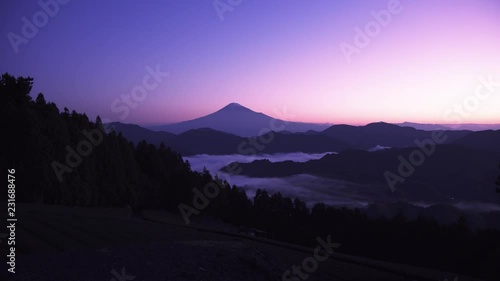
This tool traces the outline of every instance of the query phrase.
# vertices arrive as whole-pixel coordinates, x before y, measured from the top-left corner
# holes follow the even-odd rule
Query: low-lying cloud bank
[[[245,189],[250,198],[254,197],[255,192],[258,188],[265,189],[270,193],[280,192],[285,196],[294,198],[297,197],[306,202],[311,206],[316,203],[321,202],[335,206],[344,206],[361,207],[373,202],[384,202],[398,200],[389,191],[386,185],[380,184],[360,184],[340,180],[330,179],[305,174],[279,178],[256,178],[239,175],[229,175],[220,171],[221,168],[233,162],[248,163],[256,160],[267,159],[272,162],[276,162],[289,160],[297,162],[304,162],[315,159],[319,159],[326,155],[334,152],[310,154],[299,152],[297,153],[266,154],[250,156],[246,156],[237,154],[229,155],[197,155],[183,158],[190,162],[192,169],[200,172],[205,168],[213,175],[217,174],[220,178],[228,180],[232,184],[239,186]],[[494,210],[491,205],[487,205],[481,203],[461,202],[456,202],[454,205],[458,208],[466,210],[476,209],[489,210]],[[430,206],[437,202],[411,202],[416,205],[425,205]]]
[[[248,163],[257,160],[267,159],[272,162],[279,162],[289,160],[296,162],[304,162],[315,159],[319,159],[328,154],[337,153],[335,152],[315,153],[311,154],[307,153],[297,152],[295,153],[260,154],[258,155],[247,156],[238,154],[226,155],[210,155],[204,154],[185,157],[183,159],[189,161],[192,169],[201,172],[204,167],[214,175],[216,174],[221,175],[219,169],[233,162]]]
[[[245,189],[249,197],[253,198],[257,189],[266,189],[269,193],[281,192],[285,197],[299,198],[304,201],[310,206],[320,202],[334,206],[342,206],[361,207],[365,206],[371,202],[379,200],[386,201],[388,194],[386,186],[363,185],[339,180],[324,178],[306,174],[280,178],[256,178],[239,175],[229,175],[220,171],[221,168],[233,162],[248,163],[256,160],[267,159],[272,162],[277,162],[289,160],[297,162],[304,162],[315,159],[319,159],[326,155],[334,152],[320,153],[315,154],[297,153],[275,154],[271,155],[265,154],[252,156],[236,155],[197,155],[183,158],[190,162],[192,169],[200,172],[205,168],[213,175],[217,174],[221,178],[229,181],[229,182]]]

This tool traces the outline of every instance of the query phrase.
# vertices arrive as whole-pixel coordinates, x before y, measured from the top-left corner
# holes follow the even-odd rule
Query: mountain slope
[[[413,166],[414,171],[411,175],[404,177],[404,181],[396,184],[396,191],[404,193],[405,199],[432,200],[447,200],[451,198],[467,200],[476,200],[486,202],[494,200],[494,183],[497,176],[497,171],[499,155],[486,151],[479,151],[456,145],[441,145],[436,147],[435,152],[426,158],[420,166]],[[301,163],[289,161],[279,162],[271,162],[267,160],[259,160],[249,163],[238,163],[242,170],[241,175],[253,177],[284,177],[303,174],[309,174],[317,176],[373,185],[384,185],[389,189],[385,176],[387,171],[399,176],[398,170],[402,163],[400,156],[409,161],[409,155],[418,149],[409,146],[409,148],[384,150],[376,152],[370,152],[358,150],[349,150],[336,154],[329,154],[320,159]],[[404,172],[412,168],[405,167]],[[225,166],[222,170],[228,170]]]
[[[192,129],[209,128],[220,131],[225,132],[244,137],[259,135],[268,131],[278,131],[285,130],[293,132],[305,132],[309,130],[322,130],[326,128],[326,125],[315,124],[311,123],[289,122],[273,118],[267,115],[253,111],[237,103],[232,103],[211,114],[191,120],[173,124],[150,127],[150,129],[157,131],[165,131],[177,134],[185,132]]]
[[[420,130],[410,127],[401,127],[397,125],[381,122],[376,123],[372,123],[365,126],[334,125],[321,132],[324,134],[331,137],[348,144],[357,149],[369,149],[378,145],[390,147],[409,147],[416,146],[415,141],[432,138],[433,132]],[[443,131],[447,137],[445,143],[449,143],[470,133],[470,131]]]
[[[271,132],[261,136],[260,139],[263,145],[265,145],[265,149],[269,151],[277,151],[284,150],[290,152],[319,153],[320,152],[339,152],[350,148],[350,145],[343,142],[321,134],[301,133],[293,133]],[[265,139],[268,143],[267,144],[262,141]]]
[[[110,123],[110,127],[119,132],[125,137],[136,144],[143,140],[158,145],[162,142],[173,149],[185,156],[200,154],[220,155],[237,154],[245,155],[282,153],[293,152],[315,153],[330,152],[338,152],[349,148],[349,145],[321,134],[301,133],[287,133],[269,132],[258,137],[246,138],[223,132],[208,128],[193,129],[178,135],[165,132],[157,132],[146,129],[136,125],[117,123]]]
[[[178,146],[182,146],[188,152],[183,155],[210,154],[215,155],[232,154],[236,154],[238,145],[243,141],[243,138],[231,134],[218,131],[208,128],[203,128],[197,129],[190,130],[179,135],[173,140],[173,143]]]
[[[472,123],[458,124],[430,124],[422,123],[406,122],[398,123],[394,124],[404,127],[412,127],[416,129],[429,131],[436,130],[467,130],[472,131],[493,130],[500,130],[500,124],[476,124]]]
[[[137,143],[144,140],[152,144],[158,145],[162,142],[166,143],[165,144],[173,142],[171,141],[177,136],[171,133],[165,132],[155,132],[134,124],[126,124],[118,122],[115,122],[107,124],[108,129],[115,131],[120,132],[130,141]]]
[[[437,124],[426,124],[422,123],[406,122],[402,122],[404,123],[400,123],[394,124],[403,127],[412,127],[419,130],[431,131],[436,130],[450,130],[451,128],[443,125]]]
[[[474,149],[483,150],[494,151],[492,152],[500,153],[500,130],[492,131],[494,130],[487,130],[485,131],[481,131],[472,133],[465,136],[455,141],[453,143],[466,147]]]

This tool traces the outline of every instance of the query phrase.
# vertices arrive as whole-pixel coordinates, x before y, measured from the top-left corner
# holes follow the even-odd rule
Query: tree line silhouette
[[[30,95],[33,78],[14,77],[6,73],[0,79],[1,116],[0,121],[5,131],[2,149],[2,160],[4,168],[16,168],[16,199],[23,202],[75,206],[110,207],[122,207],[129,205],[135,209],[161,209],[177,213],[179,203],[191,204],[193,196],[192,188],[202,189],[207,183],[216,181],[221,187],[220,192],[197,217],[214,217],[236,225],[248,226],[264,230],[270,238],[308,246],[314,246],[316,237],[331,234],[334,241],[341,244],[340,252],[364,257],[422,266],[493,280],[500,280],[498,266],[500,259],[500,234],[497,230],[483,229],[473,231],[468,229],[464,217],[452,225],[441,225],[429,218],[422,217],[410,222],[401,214],[392,219],[383,218],[370,219],[358,209],[336,208],[319,203],[309,209],[303,200],[284,197],[279,193],[270,194],[264,190],[258,190],[253,200],[249,199],[243,189],[211,175],[208,171],[198,172],[192,170],[188,161],[184,161],[182,156],[163,144],[156,146],[142,141],[135,146],[121,135],[111,131],[106,133],[99,117],[93,122],[86,115],[64,109],[61,113],[55,103],[47,102],[40,92],[34,101]],[[95,130],[103,131],[103,140],[70,172],[64,173],[62,182],[58,178],[51,162],[64,163],[67,153],[67,146],[74,148],[87,137],[82,132]],[[2,193],[1,197],[6,198],[6,193]]]

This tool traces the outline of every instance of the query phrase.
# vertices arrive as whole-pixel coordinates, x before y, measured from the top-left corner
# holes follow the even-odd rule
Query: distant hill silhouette
[[[426,124],[420,123],[406,122],[402,122],[404,123],[400,123],[394,124],[403,127],[411,127],[420,130],[430,131],[435,130],[451,130],[452,128],[444,125],[436,124]]]
[[[396,123],[395,125],[406,127],[412,127],[416,129],[423,130],[468,130],[472,131],[493,130],[500,130],[500,124],[476,124],[472,123],[460,124],[427,124],[423,123],[405,122],[402,123]]]
[[[500,154],[500,130],[492,131],[494,130],[487,130],[485,131],[474,132],[463,137],[455,141],[453,143],[466,147],[480,150],[484,150],[493,151]]]
[[[127,140],[137,143],[143,140],[147,140],[149,143],[153,144],[158,145],[162,142],[166,143],[165,144],[173,142],[171,141],[177,136],[171,133],[165,132],[158,132],[146,129],[138,125],[132,124],[126,124],[118,122],[113,122],[106,125],[108,131],[112,130],[118,132],[126,133]]]
[[[250,155],[264,153],[270,154],[275,153],[300,152],[309,153],[336,152],[351,148],[348,144],[331,138],[322,134],[309,132],[305,133],[275,132],[269,132],[259,137],[246,138],[207,128],[193,129],[178,135],[164,132],[155,132],[136,125],[119,123],[110,123],[109,127],[113,127],[116,132],[120,132],[123,136],[135,143],[143,140],[157,145],[162,142],[185,156],[199,154],[223,155],[230,154],[237,154]]]
[[[350,146],[342,142],[335,140],[323,135],[313,135],[297,133],[292,134],[288,133],[270,132],[258,137],[245,138],[214,130],[207,128],[191,130],[177,136],[173,141],[175,146],[181,146],[189,155],[196,154],[215,154],[219,155],[232,154],[236,154],[251,155],[264,153],[269,154],[277,153],[298,152],[310,153],[331,152],[343,151]],[[266,143],[268,139],[270,143]]]
[[[492,201],[492,186],[497,176],[497,168],[499,155],[488,151],[479,151],[455,145],[439,145],[433,154],[426,158],[424,164],[415,168],[415,172],[402,183],[398,183],[397,191],[402,192],[413,199],[438,198],[442,199],[459,198],[466,200]],[[354,182],[387,185],[383,172],[388,171],[398,175],[399,155],[409,160],[409,154],[417,148],[410,148],[382,150],[375,152],[370,152],[358,150],[349,150],[336,154],[329,154],[320,159],[301,163],[289,161],[279,162],[271,162],[267,160],[258,160],[251,163],[240,163],[239,165],[243,168],[241,174],[252,177],[282,177],[301,174],[310,174],[330,178],[346,180]],[[226,170],[224,166],[221,170]]]
[[[158,126],[153,126],[149,128],[155,131],[165,131],[177,134],[185,132],[192,129],[209,128],[220,131],[225,132],[244,137],[256,136],[265,132],[262,130],[273,131],[277,131],[284,130],[292,132],[305,132],[309,130],[321,131],[328,127],[328,125],[310,123],[292,122],[285,120],[276,119],[265,114],[256,112],[237,103],[232,103],[219,110],[211,114],[191,120],[178,123]]]
[[[415,141],[432,138],[432,132],[380,122],[368,124],[364,126],[334,125],[321,132],[310,130],[303,133],[293,133],[289,131],[273,132],[271,137],[268,132],[259,139],[255,137],[247,138],[209,128],[193,129],[177,135],[172,133],[160,131],[153,131],[133,124],[109,123],[109,127],[122,134],[129,140],[137,144],[141,139],[158,146],[161,142],[184,155],[205,154],[221,155],[226,154],[241,154],[248,155],[258,153],[275,153],[298,152],[310,153],[329,152],[339,152],[349,149],[357,149],[366,150],[383,147],[402,148],[416,146]],[[478,132],[466,131],[450,131],[443,131],[447,138],[446,144],[454,143],[468,148],[500,152],[500,131],[482,131]],[[250,145],[252,138],[257,145]]]
[[[409,127],[402,127],[397,125],[381,122],[376,123],[371,123],[364,126],[334,125],[321,132],[326,135],[348,144],[353,148],[366,150],[377,146],[377,145],[389,147],[411,147],[415,146],[415,140],[423,140],[431,137],[433,132],[429,131],[419,130]],[[445,131],[447,138],[446,143],[449,143],[472,132],[469,131]]]
[[[227,133],[218,131],[208,128],[203,128],[197,129],[190,130],[179,135],[173,140],[174,145],[182,146],[187,152],[186,155],[203,154],[212,154],[216,155],[227,154],[237,154],[237,147],[244,139],[244,138]]]
[[[499,130],[500,128],[500,124],[479,124],[471,123],[467,123],[465,124],[443,124],[443,125],[451,128],[454,130],[468,130],[473,131],[492,130]]]
[[[350,148],[349,144],[321,134],[308,132],[302,133],[295,133],[289,134],[278,132],[280,133],[273,132],[273,137],[269,144],[266,144],[266,149],[273,151],[285,150],[291,152],[317,153],[320,152],[339,152]],[[267,139],[271,139],[268,136],[270,133],[263,135]]]

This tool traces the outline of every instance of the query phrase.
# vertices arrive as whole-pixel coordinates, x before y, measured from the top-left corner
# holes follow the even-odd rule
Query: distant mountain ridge
[[[406,122],[394,124],[403,127],[411,127],[420,130],[432,131],[433,130],[451,130],[452,128],[444,125],[438,124],[427,124],[419,123],[407,122]]]
[[[280,131],[284,130],[292,132],[305,132],[310,130],[319,131],[326,129],[329,125],[311,123],[293,122],[274,118],[270,116],[252,110],[237,103],[231,103],[221,109],[208,115],[191,120],[171,124],[149,127],[149,129],[156,131],[164,131],[179,134],[193,129],[208,128],[244,137],[255,136],[270,131]]]
[[[340,125],[333,125],[321,133],[348,144],[355,149],[360,149],[364,150],[371,149],[378,146],[391,147],[416,147],[415,141],[417,140],[422,141],[433,137],[431,131],[418,130],[411,127],[403,127],[396,125],[382,122],[378,122],[362,126]],[[466,135],[471,133],[471,131],[443,131],[446,136],[446,139],[445,143],[450,143]]]
[[[497,167],[500,154],[487,151],[482,151],[452,144],[436,146],[435,152],[430,156],[425,158],[425,163],[420,166],[414,167],[414,173],[396,186],[396,192],[407,199],[422,200],[438,199],[448,201],[452,198],[474,201],[489,202],[496,200],[492,196],[494,188],[494,182],[497,176]],[[237,163],[242,168],[241,175],[252,177],[285,177],[303,174],[309,174],[329,178],[345,180],[353,182],[384,186],[389,190],[384,174],[388,171],[398,174],[398,168],[401,164],[399,156],[407,158],[416,148],[409,147],[371,152],[356,150],[349,150],[336,154],[328,154],[320,159],[303,162],[286,161],[282,162],[271,162],[267,160],[257,160],[250,163]],[[221,171],[229,172],[231,164],[222,168]]]
[[[301,133],[305,133],[314,134],[314,132],[321,132],[330,128],[331,124],[324,124],[301,122],[294,122],[287,120],[278,119],[259,112],[254,111],[238,103],[233,102],[218,110],[210,114],[194,119],[171,124],[148,126],[147,128],[154,131],[161,131],[179,134],[195,129],[208,128],[218,131],[224,132],[243,137],[257,136],[270,131],[280,132]],[[463,124],[459,125],[453,124],[428,124],[409,122],[390,124],[405,128],[412,128],[423,131],[445,130],[448,131],[478,131],[491,129],[496,130],[500,129],[500,124]],[[367,126],[378,123],[371,123],[365,126]],[[340,126],[350,126],[348,125],[337,125]]]
[[[143,140],[153,144],[158,145],[162,142],[176,151],[185,156],[200,154],[220,155],[237,154],[247,155],[295,152],[314,153],[342,151],[351,147],[347,144],[342,142],[321,134],[278,132],[269,132],[258,137],[251,137],[247,138],[208,128],[193,129],[177,135],[165,132],[157,132],[149,130],[133,124],[126,124],[115,122],[107,125],[113,130],[120,133],[129,140],[136,144]]]
[[[137,143],[142,140],[158,145],[162,142],[183,155],[206,154],[218,155],[231,154],[238,154],[247,155],[263,153],[275,153],[298,152],[310,153],[339,152],[349,149],[368,150],[372,151],[384,148],[394,148],[417,147],[417,142],[432,139],[433,131],[426,131],[380,122],[364,126],[334,125],[321,132],[309,131],[302,133],[293,133],[286,131],[267,133],[258,137],[243,137],[209,128],[202,128],[189,130],[180,134],[174,134],[162,131],[156,132],[133,124],[111,123],[110,125],[116,131],[121,133],[132,142]],[[456,144],[470,149],[500,152],[500,131],[482,131],[478,132],[449,130],[441,132],[445,139],[444,144]]]
[[[461,146],[478,150],[484,150],[494,152],[500,154],[500,130],[486,130],[482,131],[474,132],[470,134],[466,135],[459,139],[453,142],[453,143]]]
[[[401,123],[396,123],[395,125],[406,127],[412,127],[416,129],[429,131],[434,130],[468,130],[472,131],[493,130],[500,130],[500,124],[477,124],[473,123],[457,124],[428,124],[422,123],[406,122]]]

